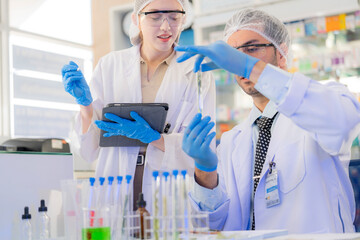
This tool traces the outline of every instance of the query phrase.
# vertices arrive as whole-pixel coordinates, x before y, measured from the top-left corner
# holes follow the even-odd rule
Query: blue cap
[[[155,180],[157,180],[155,179],[159,176],[159,172],[157,171],[153,171],[153,176]]]
[[[181,173],[184,179],[185,179],[187,172],[187,170],[182,170]]]
[[[173,175],[175,178],[176,179],[179,172],[178,170],[173,170]]]
[[[122,184],[121,183],[123,179],[123,177],[121,176],[117,176],[118,184]]]
[[[91,177],[89,179],[90,182],[90,186],[94,186],[95,180],[95,178]]]
[[[169,175],[169,172],[163,172],[163,176],[165,177],[165,180],[166,182]]]
[[[127,183],[131,183],[130,182],[132,178],[132,176],[130,175],[126,175],[126,178],[125,176]]]
[[[103,184],[105,180],[105,178],[103,177],[99,177],[100,185],[104,185]]]
[[[109,186],[110,185],[112,185],[114,178],[113,176],[109,176],[108,179]]]

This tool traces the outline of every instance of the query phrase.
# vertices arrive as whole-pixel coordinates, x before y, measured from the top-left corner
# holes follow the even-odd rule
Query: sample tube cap
[[[105,178],[103,177],[99,177],[100,185],[104,185],[103,184],[105,180]]]
[[[40,207],[38,209],[39,212],[47,212],[47,207],[45,205],[45,200],[42,199],[40,202]]]
[[[159,176],[159,172],[157,171],[153,171],[153,176],[155,179]]]
[[[122,184],[121,183],[123,179],[123,177],[121,176],[117,176],[118,184]]]
[[[165,178],[166,181],[169,175],[169,172],[165,172],[167,171],[163,172],[163,175]]]
[[[136,203],[138,208],[140,207],[144,207],[142,208],[146,207],[146,201],[144,200],[143,193],[139,193],[139,197]]]
[[[130,175],[126,175],[126,178],[125,176],[127,183],[131,183],[130,182],[132,178],[132,176]]]
[[[29,212],[29,208],[26,206],[24,209],[24,214],[22,216],[23,221],[25,219],[31,219],[31,214]]]
[[[112,185],[114,178],[113,176],[109,176],[108,179],[109,186],[110,185]]]

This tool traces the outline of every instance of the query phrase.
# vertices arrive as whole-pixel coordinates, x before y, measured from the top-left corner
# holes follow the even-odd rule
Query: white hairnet
[[[270,15],[263,11],[255,9],[247,8],[239,11],[231,17],[226,24],[224,32],[224,41],[227,41],[232,34],[239,30],[248,30],[253,31],[257,33],[266,39],[270,42],[273,43],[277,50],[284,56],[286,60],[288,65],[289,65],[291,59],[290,48],[291,41],[290,36],[284,24],[280,20],[275,17]]]
[[[137,26],[131,21],[130,29],[129,30],[129,34],[130,40],[133,45],[136,45],[140,43],[141,41],[139,27],[138,29],[138,22],[136,22]],[[149,4],[155,0],[135,0],[134,2],[134,6],[133,13],[137,16],[139,13],[141,11]],[[187,0],[177,0],[180,4],[185,12],[187,12],[189,5],[189,1]],[[137,21],[138,18],[136,18],[136,21]]]

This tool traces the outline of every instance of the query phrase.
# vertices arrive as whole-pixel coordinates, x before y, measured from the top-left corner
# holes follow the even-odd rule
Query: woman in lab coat
[[[185,11],[188,5],[188,0],[136,0],[135,4],[130,32],[131,41],[134,46],[128,49],[112,52],[100,59],[95,69],[89,88],[81,73],[73,62],[63,67],[63,81],[66,90],[75,97],[81,108],[80,112],[75,118],[73,129],[71,133],[71,142],[72,152],[79,155],[87,161],[91,162],[98,159],[96,170],[96,177],[134,175],[140,147],[99,147],[100,130],[94,121],[101,119],[102,108],[111,103],[138,103],[145,102],[168,103],[169,107],[166,122],[171,124],[168,134],[161,134],[159,139],[150,142],[146,150],[145,163],[142,187],[147,206],[151,209],[151,179],[153,170],[166,171],[174,169],[186,169],[192,177],[194,169],[194,161],[182,151],[181,146],[183,131],[198,110],[196,75],[192,71],[194,62],[176,63],[176,59],[179,55],[173,49],[179,38],[185,18],[185,14],[180,12]],[[202,74],[203,112],[215,118],[215,86],[213,78],[209,72]],[[78,97],[76,93],[81,91],[86,93]],[[154,85],[146,86],[154,81]],[[81,90],[75,90],[77,86]]]

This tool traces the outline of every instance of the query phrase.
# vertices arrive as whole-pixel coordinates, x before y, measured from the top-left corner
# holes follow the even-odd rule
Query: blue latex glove
[[[209,133],[214,126],[215,126],[214,122],[210,122],[211,118],[207,116],[202,119],[201,120],[202,116],[199,112],[192,120],[188,127],[186,129],[183,137],[182,150],[195,160],[195,166],[199,169],[203,171],[210,172],[216,170],[218,162],[218,159],[215,153],[211,150],[210,146],[211,140],[215,137],[216,133],[215,132]]]
[[[248,79],[254,66],[259,60],[240,51],[234,48],[222,41],[218,41],[208,46],[195,46],[191,45],[187,46],[176,46],[174,50],[184,52],[186,53],[177,58],[177,62],[182,62],[198,54],[196,61],[195,60],[194,72],[199,71],[200,67],[203,72],[212,70],[222,68],[230,72]],[[211,60],[211,62],[201,64],[206,56]]]
[[[160,139],[161,137],[160,133],[150,127],[150,125],[140,116],[135,112],[130,112],[130,115],[135,121],[128,120],[111,113],[105,113],[105,117],[114,122],[109,122],[97,120],[95,122],[98,128],[103,130],[107,132],[102,136],[108,137],[120,135],[128,137],[128,138],[137,139],[144,143],[149,143],[156,140]]]
[[[93,100],[91,94],[90,89],[81,71],[79,69],[78,71],[78,66],[75,62],[71,61],[70,60],[69,64],[63,66],[62,70],[62,74],[63,84],[66,92],[70,93],[73,97],[75,97],[77,103],[81,105],[87,106],[91,104]]]

